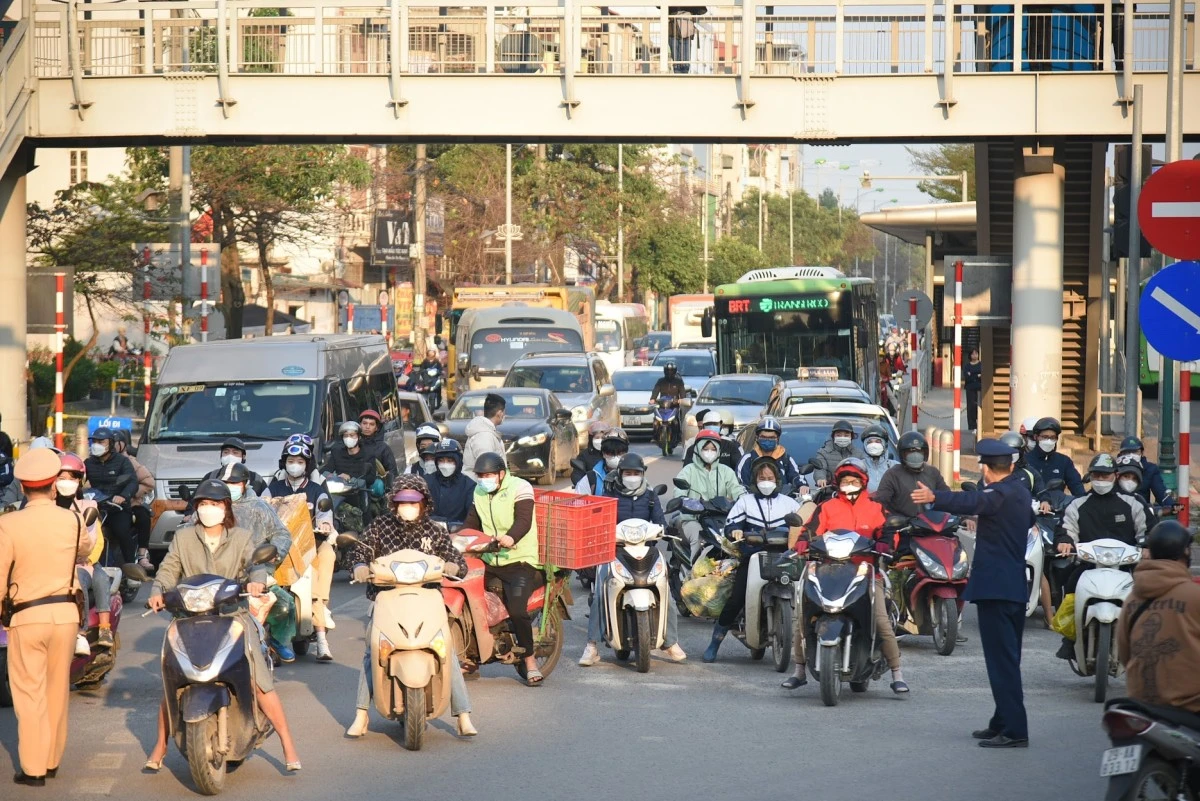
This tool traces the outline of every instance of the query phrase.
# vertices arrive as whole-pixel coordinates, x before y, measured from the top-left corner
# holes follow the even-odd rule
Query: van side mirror
[[[440,423],[446,419],[446,413],[443,409],[438,411],[434,412],[433,411],[432,416],[435,421]],[[443,431],[443,436],[445,433]]]
[[[706,339],[713,336],[713,311],[711,307],[704,310],[701,319],[701,334]]]

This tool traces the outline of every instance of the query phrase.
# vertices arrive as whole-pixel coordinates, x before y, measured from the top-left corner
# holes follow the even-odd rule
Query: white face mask
[[[434,460],[423,460],[422,464],[424,472],[427,474],[432,474],[437,469],[436,464]]]
[[[103,443],[98,442],[90,444],[90,452],[92,456],[99,458],[104,456],[107,452],[107,446]]]
[[[865,444],[864,448],[867,454],[873,457],[881,456],[885,452],[885,447],[883,443],[878,441],[870,441]]]
[[[1037,439],[1030,437],[1026,437],[1027,448],[1031,450],[1037,447]]]
[[[1130,494],[1134,493],[1137,489],[1139,483],[1133,479],[1121,479],[1119,482],[1119,487],[1123,493]]]
[[[55,484],[58,495],[68,497],[74,497],[78,491],[80,482],[73,479],[58,479]]]
[[[852,437],[846,436],[837,436],[833,437],[833,441],[836,447],[841,448],[845,448],[849,447],[852,441]]]
[[[607,469],[615,469],[618,465],[620,460],[620,456],[604,456],[604,462]]]
[[[497,477],[493,476],[479,479],[479,483],[488,494],[495,492],[499,485],[499,481]]]
[[[293,478],[299,478],[304,475],[307,469],[306,463],[300,463],[288,462],[285,467],[287,474]]]
[[[701,450],[700,455],[702,460],[707,464],[712,464],[719,458],[719,451],[715,448],[706,448]]]
[[[443,476],[448,477],[453,475],[457,467],[454,462],[441,462],[437,464],[437,469]]]
[[[217,526],[222,524],[225,518],[225,509],[221,506],[205,505],[197,509],[197,515],[202,525],[207,528]]]
[[[843,495],[851,497],[857,496],[862,490],[861,485],[851,482],[846,482],[839,485],[839,490]]]
[[[594,438],[592,441],[592,448],[597,451],[600,450],[603,438]]]
[[[359,441],[357,436],[346,436],[342,438],[343,443],[348,449],[352,449],[357,447]]]
[[[1096,494],[1105,495],[1109,493],[1113,488],[1115,482],[1111,480],[1093,480],[1091,483],[1091,488]]]
[[[242,499],[244,495],[244,485],[229,485],[230,492],[232,501],[236,502]]]
[[[397,514],[400,519],[408,522],[415,521],[420,515],[420,504],[401,504],[397,506]]]
[[[760,494],[764,496],[769,496],[773,494],[777,487],[776,482],[770,481],[759,481],[756,485]]]
[[[1049,453],[1055,450],[1057,443],[1057,439],[1038,440],[1038,446],[1044,453]]]
[[[220,462],[222,466],[226,466],[242,462],[241,457],[235,454],[226,454],[221,456]]]
[[[628,475],[622,477],[622,483],[627,489],[634,490],[640,487],[643,482],[643,477],[640,475]]]

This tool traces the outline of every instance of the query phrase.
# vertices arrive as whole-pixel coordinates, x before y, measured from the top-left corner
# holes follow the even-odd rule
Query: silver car
[[[543,388],[552,391],[563,407],[571,411],[571,419],[576,429],[581,447],[586,447],[588,425],[598,420],[616,428],[620,419],[615,389],[611,382],[606,365],[597,353],[528,353],[518,358],[509,370],[503,386],[511,388]]]
[[[613,383],[616,389],[620,415],[620,425],[629,434],[650,434],[653,430],[653,416],[654,408],[649,399],[654,386],[664,376],[661,367],[631,367],[613,373]]]
[[[694,437],[698,430],[697,415],[709,410],[728,414],[733,420],[734,431],[738,432],[747,425],[758,419],[762,415],[775,387],[781,380],[778,376],[762,373],[747,374],[723,374],[712,377],[704,386],[685,419],[684,433],[685,441]]]

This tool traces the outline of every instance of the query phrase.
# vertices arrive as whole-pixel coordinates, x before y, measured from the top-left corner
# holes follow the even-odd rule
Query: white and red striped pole
[[[1180,405],[1178,418],[1179,426],[1179,455],[1177,475],[1178,497],[1182,506],[1178,520],[1185,526],[1189,525],[1190,511],[1190,412],[1192,363],[1181,364],[1179,392]]]
[[[953,480],[957,483],[960,479],[962,391],[962,289],[963,261],[955,261],[953,359],[953,439],[952,468]]]
[[[387,305],[381,303],[380,307],[381,321],[381,332],[386,344],[388,340],[388,332]]]
[[[909,299],[910,313],[910,396],[911,418],[912,428],[915,432],[918,428],[918,372],[916,355],[918,351],[917,320],[917,299],[915,295]]]
[[[347,333],[354,333],[354,303],[347,304]]]
[[[207,279],[208,253],[207,249],[202,248],[200,252],[200,284],[201,318],[200,324],[201,336],[201,342],[208,342],[208,284]]]
[[[151,260],[149,250],[145,249],[144,254],[143,320],[144,332],[143,371],[144,383],[144,415],[148,416],[150,403],[151,387],[151,310],[150,306],[152,293],[151,284]]]
[[[55,387],[55,446],[62,451],[64,444],[63,418],[64,404],[64,388],[63,359],[65,328],[65,320],[64,313],[65,273],[55,273],[56,284],[55,315],[55,364],[56,368]]]

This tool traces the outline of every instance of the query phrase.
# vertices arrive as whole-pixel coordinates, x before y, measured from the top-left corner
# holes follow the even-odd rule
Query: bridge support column
[[[26,365],[26,181],[23,169],[15,166],[0,178],[0,297],[6,300],[0,304],[0,386],[5,388],[0,394],[0,424],[14,441],[26,441],[28,436]]]
[[[1026,150],[1024,174],[1019,169],[1014,184],[1012,321],[1011,420],[1018,421],[1031,417],[1053,416],[1061,419],[1062,397],[1064,199],[1065,168],[1053,163],[1053,156],[1044,149],[1037,151]]]

